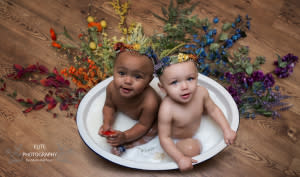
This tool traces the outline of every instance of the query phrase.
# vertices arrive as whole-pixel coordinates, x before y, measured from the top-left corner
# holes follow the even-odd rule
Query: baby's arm
[[[145,135],[153,125],[155,119],[157,119],[157,114],[160,100],[156,99],[155,96],[149,96],[145,98],[144,103],[143,102],[144,107],[137,123],[131,128],[123,132],[119,131],[115,131],[117,132],[109,138],[107,142],[111,144],[113,146],[117,146],[126,143],[131,142]]]
[[[171,109],[167,104],[163,103],[162,104],[159,111],[158,130],[160,143],[163,148],[168,155],[176,162],[179,167],[180,170],[183,171],[189,170],[193,168],[192,162],[193,163],[198,161],[186,156],[178,149],[173,141],[171,136],[171,132],[172,118]]]
[[[110,130],[114,122],[115,118],[115,114],[116,110],[113,104],[111,96],[111,85],[110,83],[106,89],[106,99],[102,110],[103,116],[103,123],[99,130],[99,135],[103,135],[103,132]]]
[[[221,128],[223,132],[224,136],[225,143],[229,145],[234,143],[234,142],[236,138],[236,132],[232,130],[228,122],[220,108],[216,105],[210,97],[208,92],[207,89],[203,89],[202,93],[204,94],[204,105],[207,112],[216,122]]]

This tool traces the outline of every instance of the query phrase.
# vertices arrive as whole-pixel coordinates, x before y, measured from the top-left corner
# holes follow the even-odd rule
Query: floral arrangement
[[[76,109],[81,100],[87,91],[103,80],[112,75],[114,60],[119,52],[126,50],[134,50],[153,59],[157,75],[161,74],[164,68],[173,63],[183,62],[191,59],[197,63],[199,72],[213,78],[226,87],[238,106],[241,117],[255,118],[257,114],[269,117],[279,117],[279,112],[289,109],[292,105],[282,102],[290,96],[281,95],[279,87],[275,85],[275,80],[272,73],[281,78],[290,76],[295,65],[298,61],[298,57],[290,53],[274,62],[275,67],[274,72],[264,73],[260,70],[260,66],[265,63],[265,57],[258,56],[253,62],[249,56],[249,47],[242,46],[234,52],[229,51],[238,40],[245,38],[250,27],[251,18],[247,15],[243,17],[239,15],[231,22],[225,22],[220,30],[214,27],[220,22],[218,17],[211,19],[202,19],[190,15],[198,3],[193,4],[189,7],[184,6],[185,1],[177,0],[175,6],[173,0],[171,0],[168,8],[162,7],[162,15],[152,14],[157,18],[164,22],[163,32],[148,37],[144,35],[141,24],[135,24],[127,25],[126,18],[129,7],[128,1],[121,4],[119,0],[112,0],[111,5],[115,12],[120,18],[119,27],[122,36],[119,40],[115,37],[109,37],[105,30],[107,24],[105,20],[96,21],[94,16],[87,17],[87,30],[80,33],[77,38],[71,37],[65,27],[62,33],[56,33],[54,29],[50,28],[51,45],[56,51],[67,54],[70,65],[59,72],[55,67],[51,73],[45,66],[37,64],[24,67],[16,64],[13,66],[14,72],[5,77],[17,81],[22,81],[41,85],[49,89],[44,98],[40,100],[17,98],[17,92],[7,94],[26,107],[24,113],[42,109],[46,106],[49,112],[59,104],[60,110],[65,111],[72,106]],[[4,78],[0,78],[0,91],[7,92],[7,86]],[[75,85],[74,89],[68,79]],[[52,117],[57,117],[55,112]],[[67,114],[73,116],[73,112]],[[175,52],[180,54],[174,56]]]

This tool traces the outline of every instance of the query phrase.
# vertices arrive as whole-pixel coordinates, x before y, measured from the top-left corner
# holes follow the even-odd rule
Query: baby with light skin
[[[198,73],[196,65],[193,60],[188,60],[172,64],[171,64],[163,68],[162,74],[160,72],[159,79],[160,83],[158,84],[162,92],[166,94],[160,106],[158,118],[158,130],[160,143],[164,150],[177,164],[181,172],[193,169],[193,163],[198,162],[191,157],[201,154],[202,146],[200,141],[194,137],[199,128],[201,121],[202,114],[207,114],[219,125],[222,130],[225,142],[228,145],[234,143],[236,136],[236,132],[232,130],[228,122],[223,113],[210,97],[207,89],[197,84],[198,80]]]
[[[112,153],[116,155],[121,155],[124,150],[147,142],[157,135],[157,119],[158,111],[161,100],[160,96],[156,92],[149,84],[153,78],[153,65],[152,60],[145,55],[143,55],[136,51],[128,51],[126,50],[119,53],[115,61],[114,65],[113,80],[108,85],[106,89],[106,98],[103,110],[103,123],[99,130],[99,135],[106,137],[107,141],[112,147]],[[125,114],[129,117],[137,121],[137,123],[132,127],[125,131],[114,130],[113,127],[117,112],[121,112]]]

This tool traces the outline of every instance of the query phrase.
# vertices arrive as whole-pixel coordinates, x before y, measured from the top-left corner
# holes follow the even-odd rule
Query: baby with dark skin
[[[113,79],[106,88],[106,98],[103,110],[103,123],[99,130],[99,135],[106,137],[107,141],[112,147],[112,153],[116,155],[121,155],[120,147],[127,149],[143,144],[149,141],[157,135],[157,118],[159,106],[161,101],[160,97],[153,88],[149,85],[153,78],[153,64],[150,58],[135,51],[122,51],[116,58],[114,66]],[[137,122],[134,126],[125,131],[114,130],[113,127],[116,117],[116,112],[122,112],[132,119],[136,120]],[[113,132],[107,136],[107,132]]]

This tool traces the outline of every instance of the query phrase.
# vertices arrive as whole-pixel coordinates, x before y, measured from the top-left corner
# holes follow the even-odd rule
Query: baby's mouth
[[[130,93],[133,89],[122,87],[121,86],[121,91],[126,94]]]
[[[188,99],[189,98],[191,94],[189,93],[187,93],[180,96],[184,99]]]

